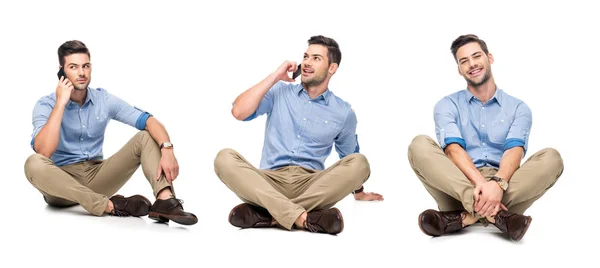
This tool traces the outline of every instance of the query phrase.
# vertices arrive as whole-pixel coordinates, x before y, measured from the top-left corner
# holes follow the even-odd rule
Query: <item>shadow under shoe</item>
[[[459,231],[463,229],[462,222],[462,214],[464,210],[456,211],[440,212],[432,209],[428,209],[423,212],[419,215],[418,223],[421,231],[427,235],[432,236],[438,236]]]
[[[343,231],[344,225],[343,218],[341,212],[336,208],[331,208],[324,210],[319,210],[308,212],[305,224],[305,228],[311,232],[324,233],[335,235]]]
[[[228,219],[229,223],[234,226],[241,228],[257,228],[272,227],[273,218],[267,209],[257,206],[252,205],[247,203],[242,203],[233,208],[230,213]]]
[[[121,195],[115,195],[109,199],[113,204],[113,211],[109,214],[116,216],[124,217],[129,216],[133,216],[138,217],[148,215],[151,206],[151,202],[143,196],[139,195],[134,195],[130,197],[126,198]]]
[[[508,235],[512,240],[517,241],[521,240],[527,231],[529,227],[532,220],[531,216],[526,216],[502,210],[494,217],[495,222],[494,225],[504,233]]]
[[[197,223],[198,219],[194,214],[190,213],[184,211],[182,204],[184,200],[177,199],[173,197],[165,200],[157,199],[152,206],[149,213],[149,218],[156,220],[160,222],[166,223],[170,220],[183,225],[192,225]]]

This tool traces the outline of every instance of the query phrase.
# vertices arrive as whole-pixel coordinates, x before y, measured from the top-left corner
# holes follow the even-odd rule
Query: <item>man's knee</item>
[[[235,161],[235,155],[236,157],[237,153],[235,150],[228,148],[227,148],[220,150],[216,157],[214,161],[214,168],[216,173],[218,174],[229,169],[234,165]]]
[[[545,165],[548,169],[551,169],[553,174],[551,175],[555,175],[554,182],[560,177],[564,169],[563,159],[562,158],[560,154],[556,149],[552,148],[546,148],[540,151],[541,155],[544,159]]]
[[[148,131],[146,130],[141,130],[134,136],[136,140],[142,140],[152,139],[152,137]]]
[[[31,178],[38,175],[43,173],[44,172],[46,168],[48,163],[51,162],[48,158],[40,154],[32,154],[32,155],[28,157],[25,163],[24,168],[27,179],[31,181]]]
[[[414,138],[408,148],[408,154],[409,158],[412,158],[419,155],[419,153],[425,152],[427,148],[431,147],[432,143],[435,144],[435,141],[430,137],[426,135],[419,135]]]
[[[354,153],[352,154],[347,156],[347,162],[349,166],[350,164],[352,171],[352,173],[358,175],[357,177],[362,178],[366,181],[368,178],[370,174],[370,165],[367,158],[362,154],[358,153]]]
[[[555,167],[560,170],[564,169],[563,160],[560,154],[556,149],[552,148],[546,148],[541,151],[542,155],[545,159],[548,164],[549,167]]]

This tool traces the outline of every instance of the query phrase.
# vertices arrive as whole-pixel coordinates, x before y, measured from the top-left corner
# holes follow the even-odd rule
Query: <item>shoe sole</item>
[[[127,198],[122,195],[118,194],[120,195],[115,195],[115,197],[125,199],[127,200],[127,204],[125,205],[127,208],[127,205],[131,199],[131,198],[138,197],[142,199],[146,205],[144,208],[146,209],[139,214],[131,214],[131,216],[138,217],[145,216],[149,214],[150,208],[152,205],[152,203],[145,197],[141,195],[135,195],[128,197]]]
[[[168,223],[170,220],[183,225],[192,225],[197,223],[197,218],[188,217],[182,216],[165,214],[161,213],[154,212],[150,212],[148,216],[151,219],[164,223]]]
[[[418,224],[421,231],[425,234],[433,237],[437,237],[437,235],[434,235],[427,232],[423,229],[422,224],[422,217],[424,213],[431,211],[435,211],[430,209],[419,214],[418,219]]]
[[[519,235],[516,239],[512,239],[515,241],[519,241],[523,238],[529,227],[532,221],[532,217],[528,216],[528,220],[529,218],[527,225],[526,224],[525,228],[521,234],[522,235]]]

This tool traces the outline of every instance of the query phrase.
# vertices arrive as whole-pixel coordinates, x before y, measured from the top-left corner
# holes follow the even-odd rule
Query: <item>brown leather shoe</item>
[[[307,213],[307,218],[305,224],[305,228],[311,232],[325,233],[332,234],[337,234],[343,231],[344,226],[343,219],[341,212],[336,208],[332,208],[325,210],[320,210],[312,211]]]
[[[462,222],[462,214],[464,210],[458,211],[441,212],[430,209],[423,211],[419,216],[418,223],[420,228],[422,232],[430,236],[439,236],[441,235],[459,231],[463,229]]]
[[[109,214],[116,216],[124,217],[129,216],[133,216],[138,217],[148,215],[150,209],[151,203],[148,199],[143,196],[139,195],[135,195],[127,198],[121,195],[115,195],[108,200],[112,201],[114,207],[112,212]]]
[[[268,211],[264,208],[246,203],[243,203],[238,205],[232,209],[229,215],[229,222],[234,226],[242,228],[253,228],[270,227],[272,226],[273,218]]]
[[[494,217],[495,222],[494,225],[500,229],[504,233],[508,235],[512,240],[517,241],[521,240],[525,234],[529,227],[532,220],[531,216],[526,216],[502,210]]]
[[[149,213],[149,218],[162,222],[168,222],[171,220],[177,223],[184,225],[192,225],[197,223],[198,219],[194,214],[190,213],[184,211],[182,205],[183,201],[179,199],[174,198],[170,198],[165,200],[157,199],[152,206]]]

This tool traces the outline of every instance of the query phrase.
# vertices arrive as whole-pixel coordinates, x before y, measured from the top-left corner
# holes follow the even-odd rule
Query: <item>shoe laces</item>
[[[181,207],[182,211],[183,209],[183,205],[184,201],[182,199],[178,199],[174,197],[172,198],[178,202],[175,204],[174,205],[171,209],[178,207]]]
[[[314,224],[309,222],[305,222],[304,224],[306,229],[310,231],[311,232],[318,232],[319,230],[319,226],[316,224]]]
[[[311,220],[310,222],[308,216],[304,223],[305,228],[311,232],[318,232],[323,229],[322,228],[318,223],[322,215],[320,212],[318,215],[312,215]]]
[[[111,215],[119,217],[125,217],[130,216],[132,215],[128,212],[127,211],[114,208],[113,207],[113,212],[112,210]]]

